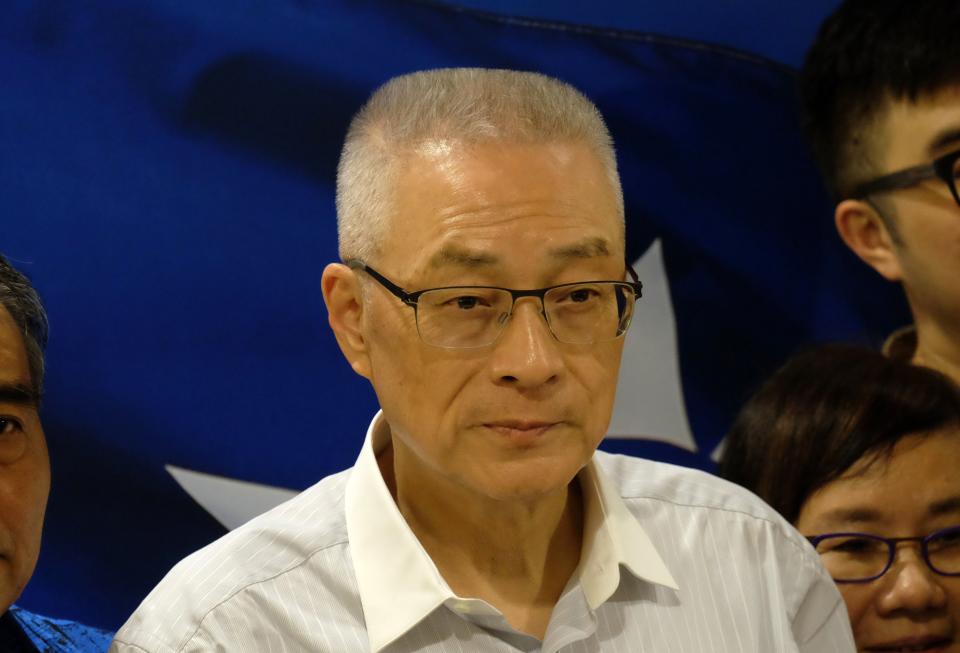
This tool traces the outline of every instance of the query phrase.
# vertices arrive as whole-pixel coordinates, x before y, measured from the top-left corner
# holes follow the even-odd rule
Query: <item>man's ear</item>
[[[835,225],[843,241],[854,253],[889,281],[902,281],[902,270],[896,251],[897,243],[884,220],[872,205],[862,200],[847,199],[839,203],[835,210]]]
[[[363,303],[360,282],[355,272],[345,265],[338,263],[331,263],[324,269],[321,282],[322,292],[328,313],[328,321],[343,354],[355,372],[369,379],[371,374],[368,346],[362,327]]]

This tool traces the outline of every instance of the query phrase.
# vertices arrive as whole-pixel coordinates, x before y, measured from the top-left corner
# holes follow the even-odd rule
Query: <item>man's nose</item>
[[[535,298],[520,298],[493,348],[491,370],[495,383],[506,383],[522,388],[535,388],[555,381],[562,372],[564,364],[558,341],[554,337],[546,321],[540,301]]]
[[[937,574],[927,565],[919,551],[915,548],[907,546],[899,549],[896,560],[883,578],[885,586],[879,598],[878,610],[884,615],[899,611],[918,613],[945,608],[947,598],[942,582],[942,577]]]

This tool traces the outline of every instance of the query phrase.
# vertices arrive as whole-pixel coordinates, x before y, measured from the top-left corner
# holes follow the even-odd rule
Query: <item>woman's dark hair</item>
[[[870,349],[844,345],[826,345],[794,357],[778,370],[742,408],[725,442],[720,475],[753,491],[794,524],[805,501],[818,489],[833,481],[864,457],[875,460],[889,455],[898,441],[908,435],[927,434],[947,427],[960,426],[960,388],[948,378],[936,371],[890,359]]]

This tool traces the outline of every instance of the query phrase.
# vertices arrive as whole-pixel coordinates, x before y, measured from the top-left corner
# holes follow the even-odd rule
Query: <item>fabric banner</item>
[[[571,82],[599,105],[616,140],[626,200],[628,252],[646,287],[627,345],[614,420],[603,448],[705,468],[740,404],[758,382],[791,353],[812,342],[850,338],[873,344],[908,318],[896,288],[884,285],[842,249],[831,228],[830,209],[796,126],[793,70],[747,53],[653,35],[497,17],[431,3],[368,0],[192,2],[177,0],[93,0],[89,2],[13,2],[0,24],[0,250],[33,279],[47,304],[52,325],[44,417],[54,476],[41,563],[20,604],[35,611],[115,629],[176,561],[266,507],[353,463],[376,403],[370,387],[345,364],[328,329],[318,284],[323,266],[337,257],[333,187],[336,162],[349,119],[373,89],[394,75],[426,67],[475,66],[536,70]]]

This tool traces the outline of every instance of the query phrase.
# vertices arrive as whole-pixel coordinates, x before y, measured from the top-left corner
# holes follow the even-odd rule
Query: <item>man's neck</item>
[[[922,319],[918,317],[916,321],[917,329],[917,347],[912,360],[913,363],[934,369],[952,378],[956,383],[960,384],[960,327],[955,333],[935,321]]]
[[[578,480],[552,495],[533,501],[494,501],[442,479],[416,480],[396,476],[395,452],[391,446],[378,457],[381,472],[404,518],[454,592],[461,597],[483,599],[501,611],[513,628],[542,639],[554,607],[568,581],[579,563],[583,524],[583,502]]]

